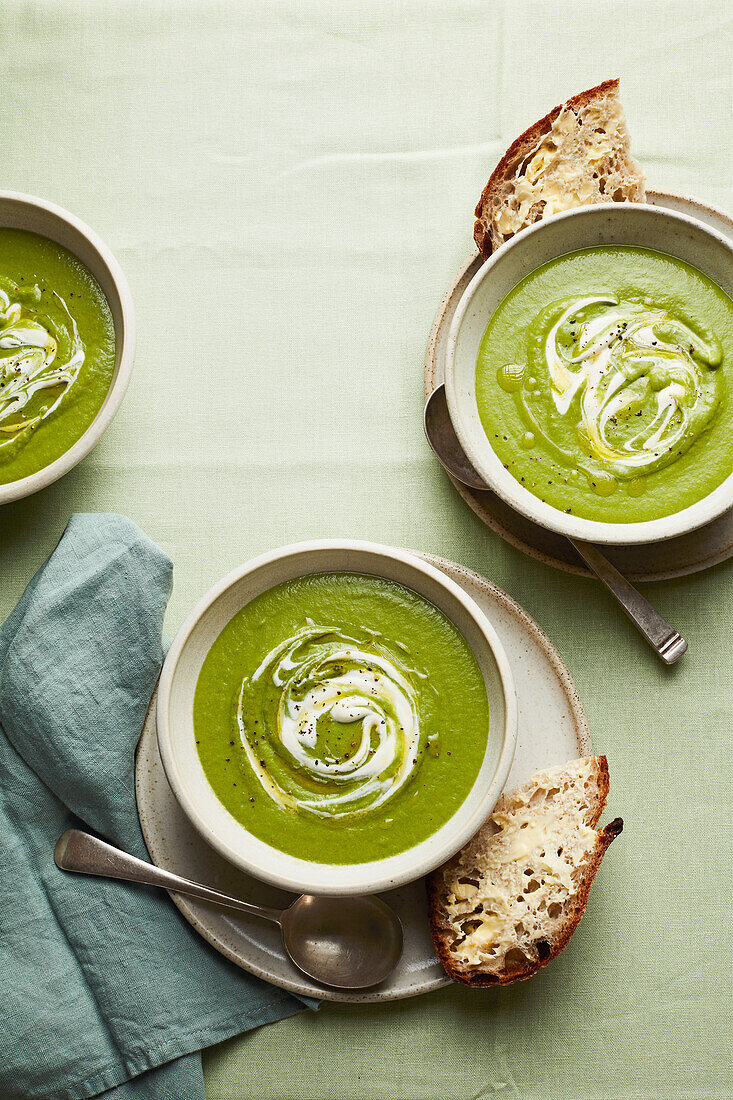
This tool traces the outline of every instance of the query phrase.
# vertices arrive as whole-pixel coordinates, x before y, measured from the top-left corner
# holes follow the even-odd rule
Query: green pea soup
[[[115,365],[115,335],[111,312],[103,292],[91,273],[71,252],[45,237],[24,230],[1,228],[0,233],[0,485],[33,475],[63,455],[86,431],[103,405],[113,377]]]
[[[345,572],[312,574],[273,587],[243,607],[223,629],[205,658],[195,690],[193,713],[196,746],[206,777],[221,803],[252,835],[291,855],[318,862],[352,864],[393,856],[427,839],[452,817],[470,792],[483,763],[489,732],[488,700],[483,677],[474,654],[458,629],[431,603],[407,587],[378,577]]]
[[[671,256],[639,247],[608,246],[580,250],[557,258],[538,268],[513,288],[494,311],[481,340],[476,367],[476,398],[481,422],[493,450],[514,478],[542,501],[576,517],[611,522],[639,522],[667,516],[706,497],[733,472],[733,406],[729,397],[733,364],[733,303],[725,292],[700,271]]]

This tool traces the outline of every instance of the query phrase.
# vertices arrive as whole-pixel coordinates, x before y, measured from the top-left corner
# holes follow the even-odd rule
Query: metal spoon
[[[663,661],[669,665],[674,664],[688,650],[687,642],[618,571],[594,545],[570,538],[569,541],[583,561],[613,595],[629,618]],[[444,385],[440,385],[429,397],[424,409],[424,424],[426,437],[432,449],[446,470],[457,480],[471,488],[492,491],[474,468],[461,446],[450,417]]]
[[[145,884],[188,895],[276,923],[280,926],[285,950],[292,962],[305,974],[321,984],[345,990],[356,990],[376,985],[386,979],[398,963],[403,947],[402,925],[394,911],[377,897],[368,896],[339,898],[302,895],[287,909],[280,910],[259,906],[231,897],[136,858],[83,831],[72,829],[65,832],[56,843],[54,857],[57,866],[63,870]]]

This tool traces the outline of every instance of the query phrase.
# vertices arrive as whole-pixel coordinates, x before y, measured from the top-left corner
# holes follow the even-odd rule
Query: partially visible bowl
[[[287,546],[257,558],[226,576],[196,605],[173,642],[164,664],[159,687],[157,717],[158,744],[168,780],[180,807],[204,839],[234,865],[259,878],[287,890],[324,895],[364,894],[389,889],[421,877],[450,857],[476,832],[493,808],[506,781],[513,758],[516,740],[517,710],[512,674],[504,650],[491,624],[476,603],[446,575],[409,552],[366,542],[326,539]],[[489,701],[489,738],[480,771],[465,801],[448,821],[426,840],[396,855],[366,863],[332,864],[314,862],[292,856],[250,834],[224,807],[208,782],[196,750],[193,721],[194,693],[203,662],[222,629],[242,607],[263,592],[284,581],[326,571],[348,571],[379,576],[408,586],[438,607],[460,631],[472,649],[483,675]]]
[[[30,476],[0,485],[0,505],[31,495],[62,477],[87,455],[100,439],[119,409],[131,377],[135,347],[135,323],[133,301],[126,279],[115,257],[98,235],[80,219],[59,206],[40,198],[12,191],[0,191],[0,228],[23,229],[40,235],[64,247],[80,260],[98,282],[109,304],[115,332],[115,365],[113,378],[104,401],[95,418],[83,434],[58,458]]]
[[[476,361],[482,336],[493,311],[523,278],[552,259],[583,248],[605,245],[632,245],[671,255],[701,270],[733,299],[733,247],[728,239],[694,218],[663,208],[633,203],[607,203],[558,213],[520,232],[486,261],[468,285],[454,316],[446,343],[445,382],[450,415],[462,447],[483,479],[504,501],[532,521],[548,529],[570,537],[603,544],[629,544],[648,543],[675,537],[707,524],[733,506],[733,474],[704,498],[678,511],[658,519],[626,523],[592,520],[566,513],[536,497],[508,472],[494,451],[480,421],[475,392]]]

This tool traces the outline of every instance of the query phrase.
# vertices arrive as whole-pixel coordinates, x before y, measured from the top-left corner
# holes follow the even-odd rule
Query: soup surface
[[[94,277],[69,251],[39,235],[17,229],[0,229],[0,483],[5,484],[34,474],[64,454],[91,424],[103,404],[113,376],[115,361],[115,334],[108,302]]]
[[[733,301],[701,272],[670,256],[644,249],[609,246],[582,250],[554,259],[530,274],[512,290],[494,311],[482,339],[476,366],[476,398],[482,425],[494,450],[508,471],[529,491],[553,507],[588,519],[615,522],[635,522],[667,516],[707,496],[733,472],[733,414],[729,392],[733,355]]]
[[[336,572],[310,575],[277,585],[247,604],[224,628],[204,660],[194,696],[194,731],[201,764],[214,791],[226,809],[254,835],[285,852],[318,862],[359,863],[396,854],[426,839],[448,821],[468,795],[482,764],[487,744],[489,721],[486,687],[477,662],[462,634],[434,605],[402,585],[373,576]]]

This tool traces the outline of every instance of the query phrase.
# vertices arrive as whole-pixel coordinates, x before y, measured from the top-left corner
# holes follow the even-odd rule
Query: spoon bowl
[[[463,449],[457,435],[450,416],[445,385],[441,384],[429,396],[424,409],[424,429],[427,440],[434,453],[448,473],[460,482],[468,487],[484,491],[491,491],[489,486],[476,470]]]
[[[341,989],[367,988],[385,980],[395,967],[402,953],[403,933],[401,923],[393,910],[378,898],[373,896],[336,898],[302,895],[283,913],[280,924],[285,948],[292,961],[307,975],[322,984]]]

